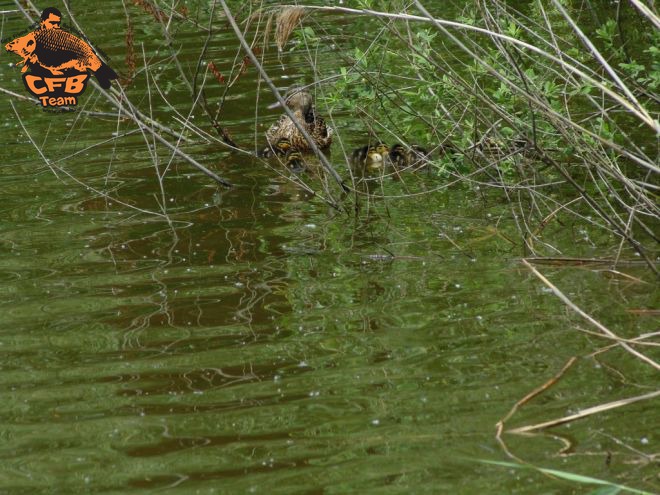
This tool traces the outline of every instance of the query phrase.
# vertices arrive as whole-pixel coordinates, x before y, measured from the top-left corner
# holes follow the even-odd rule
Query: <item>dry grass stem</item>
[[[634,349],[627,343],[581,309],[566,296],[553,284],[525,259],[522,259],[523,264],[553,292],[560,300],[603,333],[612,339],[619,341],[619,345],[627,351],[646,363],[660,371],[660,365],[650,358]]]
[[[285,7],[280,10],[277,16],[276,22],[275,39],[279,51],[283,51],[284,48],[293,31],[299,24],[305,13],[305,9],[301,7],[294,6],[290,7]]]
[[[518,401],[511,409],[496,425],[497,432],[496,435],[497,439],[499,440],[504,429],[504,424],[515,414],[518,409],[538,395],[544,392],[557,383],[572,366],[577,361],[577,357],[571,357],[557,374],[553,377]]]
[[[660,396],[660,389],[652,392],[642,395],[619,400],[591,407],[583,410],[578,413],[549,421],[532,425],[516,428],[511,430],[507,430],[508,433],[515,433],[517,434],[530,432],[564,424],[578,420],[595,414],[614,409],[644,400],[649,400]]]

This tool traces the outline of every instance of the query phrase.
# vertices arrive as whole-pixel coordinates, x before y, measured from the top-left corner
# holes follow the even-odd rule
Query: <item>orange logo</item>
[[[83,93],[89,78],[88,71],[92,71],[103,89],[110,89],[111,81],[119,76],[99,58],[88,43],[61,28],[61,13],[57,8],[48,7],[42,12],[40,25],[34,30],[6,44],[5,49],[20,56],[23,60],[15,65],[22,66],[23,80],[27,90],[39,99],[43,107],[77,106],[79,96]]]

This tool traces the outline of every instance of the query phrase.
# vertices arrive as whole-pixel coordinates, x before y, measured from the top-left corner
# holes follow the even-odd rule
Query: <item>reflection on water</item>
[[[29,146],[30,158],[4,149],[3,214],[0,224],[1,335],[0,340],[1,493],[122,493],[164,490],[180,493],[539,493],[569,493],[569,485],[530,473],[522,474],[480,464],[477,459],[507,460],[494,439],[494,426],[514,402],[554,374],[570,356],[584,354],[594,345],[578,334],[560,304],[517,264],[521,251],[507,205],[459,186],[412,200],[369,200],[357,217],[339,213],[258,162],[209,148],[198,154],[238,187],[222,191],[181,163],[163,182],[171,224],[130,210],[54,176]],[[161,193],[144,142],[134,135],[117,148],[110,144],[65,161],[65,167],[87,181],[104,184],[130,205],[156,210]],[[619,398],[624,383],[617,374],[631,364],[620,355],[608,376],[587,360],[558,389],[522,411],[520,422],[561,416],[569,410]],[[567,469],[609,479],[627,471],[625,454],[607,467],[604,455],[612,441],[599,434],[621,419],[614,413],[572,430],[577,457]],[[652,297],[647,289],[604,280],[601,274],[585,270],[558,270],[554,278],[606,320],[612,294],[623,294],[643,307]],[[107,137],[117,124],[88,120],[75,138],[56,126],[73,117],[51,121],[27,105],[17,105],[31,130],[49,152],[63,156]],[[567,468],[555,455],[562,446],[554,440],[512,440],[512,449],[530,462]],[[253,133],[253,102],[227,110],[237,138],[249,143]],[[401,181],[373,182],[375,188],[393,196],[406,194],[408,187],[433,188],[434,177],[422,174]],[[619,311],[611,322],[629,328],[650,323]],[[9,141],[27,144],[7,113],[4,123]],[[253,74],[245,78],[241,100],[246,103],[255,97]],[[627,418],[643,418],[644,405],[626,409]],[[556,243],[579,243],[568,233]]]

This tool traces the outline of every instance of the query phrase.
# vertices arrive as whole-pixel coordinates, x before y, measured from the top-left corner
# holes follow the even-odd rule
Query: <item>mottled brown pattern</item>
[[[305,90],[296,90],[288,95],[285,100],[288,107],[292,110],[295,119],[310,135],[320,149],[326,149],[331,145],[333,130],[325,124],[324,119],[316,114],[312,96]],[[266,133],[267,140],[271,146],[275,146],[280,139],[284,138],[289,140],[293,147],[304,152],[311,150],[309,144],[291,118],[285,114],[280,117],[279,121],[271,126]]]

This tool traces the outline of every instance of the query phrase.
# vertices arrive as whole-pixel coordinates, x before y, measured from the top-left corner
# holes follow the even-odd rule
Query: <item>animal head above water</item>
[[[303,114],[307,114],[312,107],[314,102],[313,98],[307,90],[305,86],[297,85],[297,84],[290,87],[286,92],[283,97],[286,104],[293,112],[300,110]],[[267,107],[270,109],[281,107],[281,103],[277,102]]]
[[[291,88],[287,93],[285,99],[286,104],[290,109],[294,111],[299,110],[304,114],[313,106],[313,99],[310,93],[304,89],[298,87],[296,88]]]

